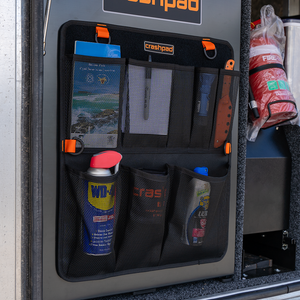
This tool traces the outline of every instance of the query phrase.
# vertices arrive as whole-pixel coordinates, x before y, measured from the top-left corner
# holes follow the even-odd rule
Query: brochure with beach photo
[[[114,64],[107,64],[84,62],[76,61],[74,64],[74,71],[73,88],[71,112],[71,121],[70,132],[71,138],[78,137],[83,141],[86,148],[113,148],[117,147],[119,108],[120,65]]]
[[[71,121],[70,132],[71,138],[78,137],[83,141],[86,148],[113,148],[117,147],[119,109],[120,68],[120,66],[115,64],[106,64],[86,62],[75,61],[74,66],[73,92],[72,96]],[[74,53],[78,55],[104,57],[121,58],[120,45],[105,44],[79,41],[75,41],[74,49]]]

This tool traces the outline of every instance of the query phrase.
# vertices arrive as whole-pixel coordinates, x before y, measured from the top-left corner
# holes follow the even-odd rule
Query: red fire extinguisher
[[[250,100],[250,107],[256,110],[256,115],[250,114],[251,120],[250,129],[247,136],[250,141],[255,139],[260,128],[267,128],[276,125],[284,124],[289,121],[297,117],[297,110],[294,98],[290,90],[283,65],[283,60],[285,40],[283,25],[281,20],[275,15],[273,7],[269,4],[261,8],[261,25],[251,31],[250,46],[249,76],[250,86],[254,99]],[[257,107],[251,103],[251,100],[256,100]]]

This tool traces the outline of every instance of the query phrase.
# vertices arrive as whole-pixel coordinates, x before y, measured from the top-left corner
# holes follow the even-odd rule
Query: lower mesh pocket
[[[79,172],[69,169],[66,176],[66,183],[65,196],[61,201],[59,208],[59,221],[58,242],[59,246],[58,257],[58,269],[60,276],[68,280],[82,280],[107,274],[113,272],[115,267],[115,253],[114,248],[115,230],[116,208],[116,192],[117,178],[118,174],[106,177],[97,177],[89,175],[84,172]]]
[[[227,248],[228,225],[229,215],[229,178],[228,174],[223,177],[213,177],[197,174],[189,170],[177,167],[172,185],[172,193],[170,197],[174,201],[169,203],[169,216],[167,232],[160,262],[160,265],[180,263],[198,263],[212,262],[220,260],[226,252]]]
[[[152,267],[157,266],[160,258],[165,226],[165,220],[166,208],[169,192],[169,174],[165,174],[153,172],[147,172],[135,169],[131,169],[129,200],[129,208],[127,222],[123,238],[117,260],[117,271],[131,269]]]

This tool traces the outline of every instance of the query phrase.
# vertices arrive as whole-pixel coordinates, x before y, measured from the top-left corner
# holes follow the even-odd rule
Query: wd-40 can
[[[93,157],[91,161],[91,166],[88,170],[87,173],[93,176],[106,178],[100,183],[94,182],[92,179],[85,182],[84,201],[83,231],[82,233],[83,237],[82,242],[83,246],[83,250],[86,254],[93,255],[106,255],[110,254],[112,250],[111,247],[114,231],[115,213],[116,189],[116,182],[108,178],[113,176],[110,169],[98,168],[98,166],[103,166],[102,160],[106,157],[103,153],[100,157]],[[110,166],[105,161],[104,166]],[[116,164],[114,169],[117,169]],[[100,163],[97,162],[99,158]]]

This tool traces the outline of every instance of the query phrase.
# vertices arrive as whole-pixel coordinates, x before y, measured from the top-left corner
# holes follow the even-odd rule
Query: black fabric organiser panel
[[[58,127],[58,168],[57,269],[59,276],[68,281],[96,280],[133,273],[199,264],[219,261],[227,253],[230,187],[230,155],[225,155],[223,147],[214,148],[213,143],[216,120],[216,108],[222,92],[222,74],[226,61],[233,58],[233,48],[225,41],[212,39],[218,50],[218,56],[212,60],[207,59],[203,53],[202,38],[121,27],[107,24],[111,37],[111,44],[121,45],[121,59],[94,58],[74,55],[74,42],[78,40],[94,42],[96,23],[70,21],[63,25],[59,32],[58,93],[59,122]],[[118,138],[117,147],[110,149],[120,152],[123,156],[119,172],[111,178],[90,176],[86,173],[92,155],[108,148],[85,148],[82,154],[75,156],[61,152],[61,141],[70,138],[70,103],[72,95],[72,67],[74,61],[103,62],[117,63],[121,65],[121,71]],[[171,95],[166,135],[132,134],[128,126],[129,116],[128,112],[129,90],[130,86],[128,82],[129,66],[144,68],[150,64],[153,69],[171,70]],[[84,210],[82,195],[86,182],[106,183],[111,180],[116,183],[115,221],[111,254],[96,256],[84,254],[81,240]],[[202,245],[193,247],[183,242],[183,231],[188,206],[192,196],[191,182],[198,184],[207,183],[210,187],[210,194],[205,233]],[[151,53],[153,63],[147,62],[148,53],[143,50],[144,40],[174,45],[174,55],[166,55]],[[226,73],[232,75],[231,88],[232,114],[233,119],[239,76],[238,71],[230,71]],[[160,191],[158,197],[160,209],[153,213],[153,204],[143,192],[135,192],[145,190]],[[209,95],[209,107],[204,110],[199,107],[201,93]],[[193,172],[194,167],[208,166],[209,177]],[[207,74],[214,74],[209,83],[203,83]],[[125,125],[122,132],[122,119]],[[232,137],[229,132],[227,141]]]

